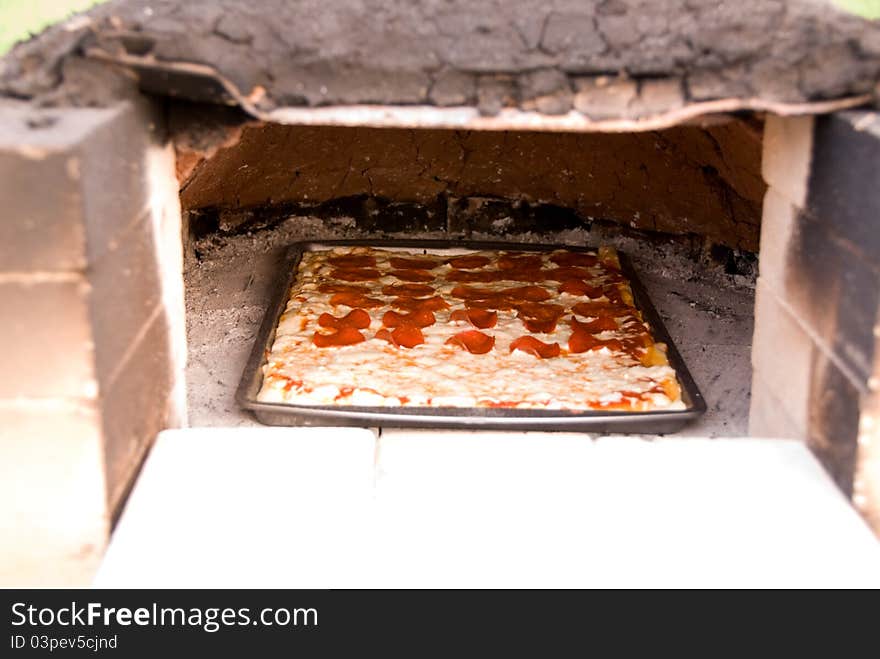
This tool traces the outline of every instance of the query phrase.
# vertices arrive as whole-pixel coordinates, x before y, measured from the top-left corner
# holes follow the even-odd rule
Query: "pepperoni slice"
[[[564,307],[556,304],[523,303],[518,306],[517,317],[521,319],[527,330],[534,333],[550,333],[555,330],[558,322],[564,313]]]
[[[448,309],[450,305],[440,296],[416,299],[407,297],[398,297],[390,303],[391,307],[407,311],[435,311],[444,309]]]
[[[394,311],[389,311],[384,314],[382,320],[382,324],[386,327],[394,328],[406,325],[410,325],[421,328],[433,325],[436,321],[434,314],[428,310],[416,310],[406,314],[401,314]]]
[[[451,258],[446,261],[450,266],[456,269],[475,269],[483,267],[489,264],[491,261],[488,257],[480,255],[466,255],[463,256]]]
[[[549,299],[553,296],[551,292],[540,286],[533,285],[529,286],[522,286],[502,289],[501,293],[516,299],[534,302],[541,302]]]
[[[313,342],[316,346],[321,348],[330,347],[338,347],[356,344],[365,341],[365,337],[359,330],[352,327],[343,327],[332,333],[328,334],[315,333],[313,337]]]
[[[380,307],[384,305],[383,301],[378,299],[369,297],[358,293],[341,292],[331,296],[329,303],[333,306],[343,305],[355,308],[362,308],[367,309]]]
[[[556,319],[541,320],[532,318],[521,317],[524,327],[530,332],[535,333],[548,334],[554,332],[558,323]]]
[[[383,286],[382,292],[385,295],[415,297],[426,297],[435,294],[435,289],[431,286],[423,284],[411,283],[406,284],[392,284]]]
[[[560,347],[558,343],[549,344],[541,341],[531,336],[523,336],[514,340],[510,345],[510,351],[519,350],[540,358],[550,358],[559,356],[560,352]]]
[[[447,339],[446,344],[455,345],[463,348],[472,354],[484,354],[489,352],[494,346],[496,339],[477,330],[468,330],[458,333]]]
[[[480,288],[460,285],[453,288],[450,294],[454,297],[468,300],[473,299],[487,299],[498,295],[498,292],[490,289]]]
[[[424,338],[421,330],[417,327],[410,325],[403,325],[391,331],[385,328],[381,329],[376,333],[375,337],[389,342],[398,347],[414,348],[416,346],[424,343]]]
[[[532,283],[537,282],[544,281],[546,278],[543,270],[523,270],[521,271],[505,271],[505,279],[511,281]]]
[[[550,261],[560,266],[571,266],[590,267],[598,264],[598,257],[594,255],[586,253],[563,251],[553,253],[550,257]]]
[[[566,279],[560,286],[558,290],[562,293],[568,293],[572,295],[586,296],[592,299],[596,299],[602,297],[604,293],[602,288],[588,284],[582,280],[576,279]]]
[[[465,271],[455,270],[446,275],[447,281],[466,283],[489,283],[498,281],[502,281],[509,278],[506,272],[491,270]]]
[[[543,271],[544,275],[547,280],[562,282],[568,279],[580,279],[584,280],[592,278],[594,275],[591,271],[585,268],[569,266],[567,267],[559,267]]]
[[[588,324],[582,323],[572,317],[571,324],[573,331],[569,339],[569,351],[573,353],[580,353],[592,350],[596,350],[606,347],[614,351],[623,351],[624,347],[622,342],[618,339],[601,340],[588,330]]]
[[[393,257],[388,260],[392,268],[402,270],[429,270],[438,267],[442,261],[426,258],[411,258]]]
[[[347,255],[333,256],[328,257],[327,261],[334,266],[345,269],[356,268],[372,268],[376,266],[376,260],[373,255],[363,254],[351,254]]]
[[[508,253],[499,257],[497,261],[497,267],[502,270],[540,270],[543,264],[542,256],[538,255],[522,255],[514,253]]]
[[[604,302],[581,302],[573,305],[572,310],[575,314],[586,317],[618,317],[630,315],[634,313],[634,309],[626,306]]]
[[[460,285],[453,288],[450,294],[454,297],[469,300],[484,300],[502,297],[506,297],[518,300],[538,302],[547,300],[553,297],[552,293],[543,287],[534,285],[506,288],[499,291],[488,289]]]
[[[518,316],[523,317],[545,320],[551,319],[558,320],[565,312],[565,307],[558,304],[527,302],[522,302],[517,305],[518,312]]]
[[[322,293],[349,293],[361,295],[368,295],[371,291],[370,287],[364,285],[333,283],[320,283],[317,290]]]
[[[357,329],[365,329],[369,327],[371,323],[371,319],[368,313],[362,308],[355,308],[343,317],[338,318],[328,313],[322,313],[318,319],[318,325],[322,327],[340,329],[344,327],[351,327]]]
[[[501,294],[497,294],[485,299],[473,299],[467,300],[467,306],[476,308],[499,311],[508,311],[517,308],[522,302]]]
[[[377,269],[371,268],[347,268],[345,269],[335,269],[330,272],[329,278],[345,281],[370,281],[380,278],[380,273]]]
[[[429,282],[435,280],[435,276],[429,272],[422,270],[394,270],[389,273],[395,277],[403,281],[414,282]]]
[[[450,316],[450,320],[463,321],[467,322],[479,329],[486,329],[494,327],[497,322],[497,312],[482,309],[468,308],[453,311]]]

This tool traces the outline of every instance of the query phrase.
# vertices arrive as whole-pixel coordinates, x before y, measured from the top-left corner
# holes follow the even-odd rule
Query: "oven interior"
[[[251,426],[258,422],[232,399],[278,275],[285,246],[293,241],[331,239],[458,239],[580,245],[611,245],[628,254],[709,405],[706,414],[677,434],[710,437],[747,435],[751,384],[751,349],[762,201],[766,187],[761,175],[763,117],[748,115],[642,133],[579,133],[286,125],[254,122],[236,126],[229,116],[218,116],[213,148],[205,148],[192,133],[206,130],[204,116],[185,106],[175,121],[181,206],[185,220],[185,272],[188,358],[186,376],[189,423],[194,426]]]

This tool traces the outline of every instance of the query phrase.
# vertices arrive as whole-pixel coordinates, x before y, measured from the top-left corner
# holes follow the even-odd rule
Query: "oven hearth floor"
[[[754,281],[750,277],[725,275],[721,266],[698,264],[688,257],[689,247],[680,241],[649,242],[624,235],[616,235],[605,228],[601,236],[584,230],[566,231],[552,236],[516,235],[504,236],[511,241],[581,244],[611,243],[628,254],[709,405],[702,419],[684,428],[676,435],[710,437],[747,435],[751,375],[750,354],[753,327]],[[200,258],[189,257],[186,265],[188,361],[186,377],[190,426],[252,426],[260,424],[248,413],[238,408],[233,396],[264,312],[285,245],[296,240],[369,237],[343,226],[329,230],[323,220],[302,217],[290,219],[277,228],[256,233],[204,239],[195,244]],[[473,236],[474,239],[499,240],[498,236]],[[405,237],[446,237],[432,234],[410,235]]]
[[[797,440],[666,438],[649,441],[628,437],[588,439],[567,433],[448,433],[389,431],[379,436],[359,428],[210,428],[161,432],[118,522],[94,586],[108,588],[357,588],[658,587],[662,588],[873,587],[880,585],[880,545],[805,445]]]

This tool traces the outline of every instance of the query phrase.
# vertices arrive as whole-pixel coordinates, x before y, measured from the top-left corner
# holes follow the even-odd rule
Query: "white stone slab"
[[[338,578],[352,579],[334,566],[347,564],[363,542],[362,509],[370,503],[373,494],[375,435],[370,430],[334,428],[214,428],[165,431],[159,435],[117,526],[94,585],[105,587],[267,587],[284,586],[321,587]]]
[[[801,443],[787,440],[606,437],[542,433],[482,433],[385,430],[377,442],[368,430],[262,429],[194,429],[162,433],[116,532],[96,583],[101,586],[468,587],[617,587],[880,586],[880,544]]]

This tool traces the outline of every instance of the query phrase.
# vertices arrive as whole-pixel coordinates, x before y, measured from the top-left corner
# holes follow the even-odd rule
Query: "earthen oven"
[[[9,315],[1,328],[0,439],[3,499],[33,493],[2,520],[5,543],[0,581],[78,582],[90,575],[153,438],[165,426],[253,424],[232,398],[284,245],[294,239],[356,237],[457,237],[615,244],[632,255],[711,407],[693,434],[803,438],[876,530],[880,528],[876,373],[880,252],[875,223],[880,215],[880,117],[870,108],[880,73],[880,27],[816,2],[711,3],[638,1],[470,3],[424,2],[111,2],[14,48],[0,67],[0,176],[5,220],[0,223],[0,296]]]

